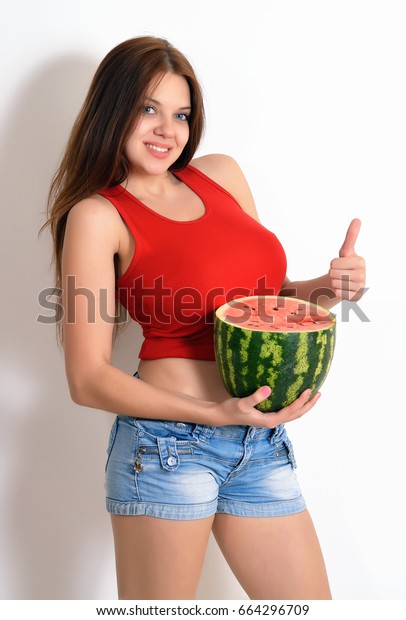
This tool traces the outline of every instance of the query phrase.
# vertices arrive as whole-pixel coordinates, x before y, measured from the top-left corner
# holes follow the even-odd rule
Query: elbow
[[[69,390],[70,395],[71,399],[75,404],[83,406],[88,406],[88,398],[86,398],[86,390],[76,385],[71,382],[68,382]]]
[[[69,390],[72,401],[76,404],[91,408],[102,409],[106,398],[105,386],[109,384],[109,375],[104,371],[109,370],[110,364],[102,363],[88,363],[86,370],[69,364],[66,368],[66,373]]]
[[[77,390],[70,387],[69,389],[70,393],[71,399],[75,404],[83,406],[86,406],[85,399],[85,398],[82,394],[82,393]]]
[[[94,404],[94,397],[92,397],[93,389],[92,391],[91,387],[88,382],[78,377],[68,375],[68,384],[70,396],[73,402],[78,405],[82,406],[94,408],[98,406]]]

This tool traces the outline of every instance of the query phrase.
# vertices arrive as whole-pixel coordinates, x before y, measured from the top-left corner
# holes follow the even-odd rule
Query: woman
[[[354,246],[360,223],[353,220],[342,248],[327,274],[309,282],[290,282],[286,277],[286,258],[278,239],[259,223],[251,192],[237,162],[224,155],[210,155],[192,159],[202,135],[204,117],[201,90],[188,60],[165,40],[141,36],[118,45],[105,57],[96,73],[51,188],[48,219],[53,235],[57,286],[63,288],[63,338],[67,377],[72,398],[78,404],[118,414],[112,427],[106,469],[107,508],[111,514],[115,546],[119,598],[126,599],[189,599],[195,596],[208,539],[211,530],[231,568],[250,599],[325,599],[331,596],[319,543],[295,476],[293,452],[284,425],[311,410],[320,396],[305,391],[293,404],[274,414],[264,415],[254,407],[271,393],[266,385],[247,398],[230,398],[219,377],[213,354],[213,310],[222,303],[248,290],[253,294],[285,292],[307,300],[316,289],[324,289],[326,307],[346,298],[357,299],[364,285],[364,261],[355,254]],[[142,326],[145,338],[135,379],[113,365],[111,360],[117,299]],[[243,239],[245,251],[242,262],[239,247]]]

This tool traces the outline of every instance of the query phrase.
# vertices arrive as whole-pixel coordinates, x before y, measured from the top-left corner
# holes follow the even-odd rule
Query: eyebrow
[[[159,101],[152,98],[148,98],[147,101],[154,103],[158,105],[162,105],[161,104]],[[184,110],[191,110],[191,106],[182,106],[177,109]]]

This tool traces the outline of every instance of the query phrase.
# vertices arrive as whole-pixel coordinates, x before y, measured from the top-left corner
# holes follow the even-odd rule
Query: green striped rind
[[[263,385],[269,385],[272,390],[270,397],[256,406],[260,411],[267,412],[276,411],[290,404],[299,397],[304,390],[310,388],[313,394],[319,390],[329,371],[334,351],[335,339],[335,316],[330,313],[333,323],[316,331],[263,332],[245,329],[225,322],[216,315],[214,330],[216,362],[227,391],[233,396],[242,397],[247,396]]]
[[[230,336],[235,329],[232,325],[227,325],[222,321],[215,321],[215,334],[216,350],[218,350],[216,357],[217,361],[223,381],[227,390],[231,394],[233,394],[235,389],[230,380],[231,372],[234,377],[234,374],[232,360],[227,353],[227,347],[229,346]]]

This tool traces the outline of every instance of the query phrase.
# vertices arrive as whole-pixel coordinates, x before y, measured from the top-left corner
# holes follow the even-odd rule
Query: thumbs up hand
[[[365,283],[365,263],[364,259],[356,254],[355,245],[362,222],[358,219],[354,219],[350,224],[343,244],[339,252],[339,258],[336,258],[331,261],[329,275],[331,286],[338,298],[356,301],[361,298],[364,291]]]

